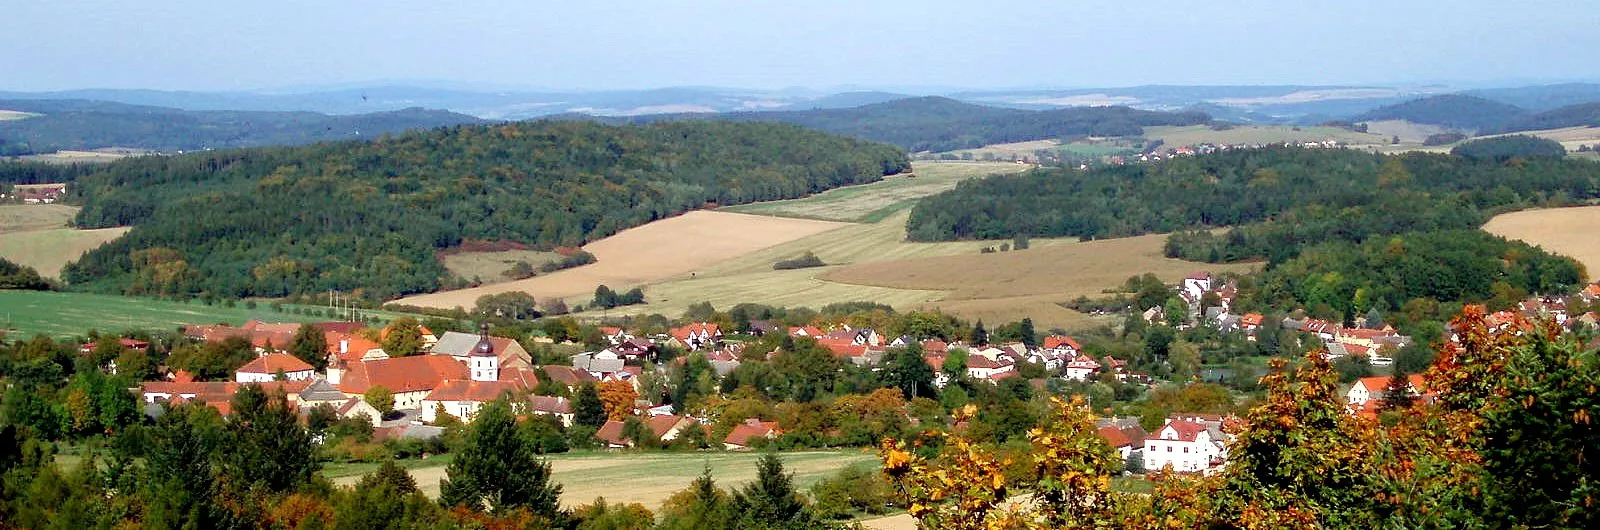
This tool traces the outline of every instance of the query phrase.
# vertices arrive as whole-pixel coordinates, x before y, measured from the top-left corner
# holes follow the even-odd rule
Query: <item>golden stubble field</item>
[[[1483,229],[1493,234],[1510,239],[1517,239],[1559,254],[1571,257],[1582,263],[1589,273],[1588,279],[1593,280],[1593,274],[1600,270],[1600,206],[1575,207],[1526,210],[1498,215],[1485,224]]]
[[[841,228],[844,223],[709,211],[696,211],[627,230],[585,246],[597,259],[597,263],[523,280],[402,298],[395,303],[435,308],[472,307],[482,295],[519,291],[528,292],[537,297],[586,298],[601,284],[620,290],[679,275],[690,275],[699,270],[751,252],[807,236]]]
[[[0,205],[0,256],[13,262],[36,269],[42,276],[58,278],[62,267],[82,254],[116,238],[127,232],[127,227],[86,230],[68,229],[67,224],[78,211],[78,207],[56,204],[40,205]]]

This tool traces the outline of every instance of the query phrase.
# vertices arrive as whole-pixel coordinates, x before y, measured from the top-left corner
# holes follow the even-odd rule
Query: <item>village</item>
[[[707,362],[717,378],[726,378],[747,361],[746,342],[781,334],[795,341],[810,341],[844,363],[875,372],[885,369],[885,357],[895,351],[915,351],[935,373],[931,384],[941,390],[953,383],[952,375],[995,386],[1018,379],[1043,392],[1048,379],[1079,383],[1110,381],[1153,389],[1164,382],[1130,369],[1127,359],[1089,355],[1077,339],[1061,334],[1044,335],[1033,345],[1020,341],[993,343],[934,337],[891,336],[845,324],[792,326],[757,318],[735,332],[706,321],[690,321],[648,337],[620,326],[596,325],[606,347],[572,355],[568,364],[540,364],[518,340],[491,335],[486,324],[475,333],[450,331],[437,335],[422,326],[417,355],[392,356],[379,344],[393,328],[372,332],[353,322],[325,322],[308,325],[251,321],[240,326],[200,325],[185,327],[183,335],[193,341],[247,340],[257,357],[235,370],[229,381],[201,381],[181,370],[169,371],[164,379],[144,382],[137,390],[149,416],[159,416],[165,406],[188,402],[205,403],[226,417],[231,396],[247,384],[280,394],[304,414],[325,406],[340,418],[370,424],[377,438],[434,439],[442,434],[444,425],[469,421],[489,402],[509,397],[520,414],[547,417],[565,427],[574,425],[574,398],[584,386],[624,388],[628,397],[647,395],[643,383],[648,376],[664,377],[668,364],[689,362],[688,354],[656,365],[665,351],[686,352]],[[1393,365],[1393,352],[1414,342],[1387,325],[1372,328],[1292,315],[1271,323],[1258,313],[1233,314],[1236,284],[1200,271],[1173,287],[1190,311],[1179,327],[1205,326],[1252,341],[1261,333],[1287,330],[1315,340],[1325,359],[1358,358],[1376,367]],[[1240,419],[1230,415],[1179,411],[1169,414],[1158,429],[1146,430],[1138,417],[1108,415],[1097,421],[1098,433],[1118,452],[1128,469],[1213,474],[1227,466],[1227,448]],[[640,397],[593,431],[597,445],[618,450],[638,446],[643,435],[665,445],[690,434],[702,440],[720,418]],[[1562,299],[1535,297],[1487,317],[1493,333],[1529,332],[1538,321],[1566,330],[1598,323],[1594,311],[1571,317]],[[1436,398],[1421,374],[1408,374],[1402,389],[1388,376],[1361,377],[1347,388],[1347,413],[1374,420],[1387,399],[1398,390],[1426,403]],[[742,417],[712,445],[731,452],[766,447],[786,431],[777,417]],[[314,328],[324,338],[326,367],[320,370],[287,351],[304,325]],[[1154,325],[1169,321],[1159,306],[1137,316]],[[1600,284],[1593,284],[1577,295],[1585,304],[1600,301]],[[120,346],[135,350],[150,347],[147,342],[123,338]],[[1461,347],[1453,334],[1438,339],[1448,347]],[[1041,369],[1046,378],[1025,379],[1024,371]],[[952,357],[959,358],[959,372],[951,374]],[[785,353],[780,350],[765,354],[767,362]],[[639,423],[650,432],[644,435],[629,422]],[[98,344],[85,343],[82,352],[94,351]],[[115,373],[115,362],[104,368]]]

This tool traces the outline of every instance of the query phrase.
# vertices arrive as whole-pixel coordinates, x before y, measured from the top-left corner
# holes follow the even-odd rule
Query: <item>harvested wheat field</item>
[[[887,176],[878,182],[837,188],[803,198],[753,203],[726,207],[719,211],[839,221],[874,223],[903,210],[908,210],[918,199],[952,189],[961,181],[994,174],[1015,173],[1030,168],[1016,163],[962,161],[956,162],[930,161],[916,161],[912,173]]]
[[[1510,239],[1516,239],[1577,260],[1592,274],[1600,269],[1600,206],[1576,207],[1527,210],[1498,215],[1485,224],[1483,230]]]
[[[620,290],[675,276],[690,275],[701,269],[754,251],[843,227],[846,223],[753,215],[714,211],[695,211],[627,230],[585,246],[597,259],[597,263],[524,280],[466,289],[406,297],[395,302],[400,304],[439,308],[470,307],[483,295],[523,291],[538,297],[570,297],[590,294],[601,284]]]
[[[1173,283],[1186,274],[1200,270],[1217,272],[1250,270],[1254,264],[1203,264],[1167,258],[1161,254],[1165,236],[1160,234],[1126,238],[1056,244],[1003,253],[953,255],[902,260],[866,262],[838,268],[818,277],[831,282],[900,289],[945,291],[946,298],[930,305],[967,318],[984,318],[1002,322],[1031,315],[1039,326],[1071,328],[1082,326],[1088,317],[1054,305],[1081,296],[1101,296],[1105,289],[1119,286],[1130,276],[1149,272]]]

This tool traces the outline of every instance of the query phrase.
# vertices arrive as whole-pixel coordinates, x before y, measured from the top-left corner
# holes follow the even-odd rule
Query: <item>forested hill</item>
[[[142,157],[120,161],[79,179],[72,192],[85,204],[76,221],[82,228],[133,224],[129,234],[87,254],[62,274],[76,288],[100,291],[167,294],[208,292],[224,296],[267,295],[359,289],[371,299],[439,289],[446,273],[434,253],[467,240],[511,240],[536,246],[575,245],[713,202],[724,204],[797,197],[843,185],[869,182],[910,167],[905,154],[896,148],[784,125],[702,122],[627,126],[544,121],[488,126],[466,126],[406,133],[373,141],[206,152],[174,157]]]
[[[1505,123],[1498,128],[1498,132],[1513,132],[1530,131],[1574,127],[1593,127],[1600,126],[1600,102],[1566,106],[1540,113],[1523,116]]]
[[[1528,113],[1519,107],[1474,96],[1455,94],[1434,96],[1377,108],[1355,117],[1351,121],[1405,120],[1410,122],[1481,131],[1499,129],[1508,122],[1522,117]]]
[[[195,111],[87,100],[0,100],[0,109],[38,114],[24,119],[0,121],[0,156],[51,152],[62,149],[91,149],[107,147],[127,147],[165,151],[308,144],[314,142],[375,138],[387,133],[481,122],[476,117],[445,111],[416,108],[357,115],[329,115],[311,112],[241,111]]]
[[[1527,207],[1577,204],[1596,198],[1600,185],[1600,163],[1534,155],[1510,160],[1421,153],[1390,156],[1340,149],[1266,148],[1175,158],[1161,163],[1118,166],[1090,170],[1046,169],[964,182],[953,190],[924,199],[911,211],[907,236],[918,241],[1012,237],[1018,234],[1107,238],[1168,231],[1167,256],[1213,262],[1268,259],[1270,273],[1280,264],[1299,263],[1304,270],[1339,273],[1319,288],[1315,276],[1273,276],[1304,305],[1312,297],[1341,297],[1336,309],[1348,309],[1352,289],[1380,278],[1418,278],[1420,267],[1449,274],[1412,284],[1374,285],[1369,288],[1395,307],[1416,295],[1441,300],[1480,300],[1499,281],[1513,292],[1559,292],[1569,289],[1583,278],[1579,265],[1516,242],[1507,243],[1477,230],[1494,213]],[[1407,260],[1371,260],[1360,266],[1344,262],[1304,263],[1301,255],[1358,257],[1383,253],[1370,247],[1392,241]],[[1203,229],[1231,227],[1224,235]],[[1383,267],[1414,267],[1405,271],[1379,269]],[[1460,262],[1462,255],[1479,257]]]
[[[1130,136],[1142,134],[1144,126],[1205,124],[1210,121],[1210,116],[1199,112],[1165,112],[1138,110],[1126,107],[1078,107],[1036,111],[991,107],[966,103],[943,97],[916,97],[841,109],[710,114],[685,114],[642,116],[624,119],[636,123],[690,120],[766,121],[786,123],[858,138],[894,144],[913,152],[954,150],[994,144],[1078,136]]]

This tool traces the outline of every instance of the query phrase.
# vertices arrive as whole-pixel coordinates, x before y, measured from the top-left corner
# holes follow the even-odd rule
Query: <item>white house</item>
[[[1390,377],[1382,376],[1359,378],[1347,392],[1347,402],[1359,408],[1371,400],[1383,400],[1387,394]],[[1407,387],[1408,393],[1415,397],[1422,397],[1423,379],[1422,374],[1413,374],[1408,376]]]
[[[316,372],[312,366],[292,355],[277,353],[258,357],[237,370],[235,374],[235,381],[242,383],[261,383],[274,381],[279,373],[282,373],[285,380],[293,381],[310,380]]]
[[[1158,470],[1169,466],[1175,472],[1205,472],[1215,465],[1220,465],[1226,458],[1225,441],[1220,431],[1198,422],[1180,418],[1169,418],[1164,426],[1144,440],[1144,465],[1147,470]]]
[[[1091,357],[1086,355],[1079,355],[1066,365],[1063,378],[1070,380],[1081,381],[1085,382],[1090,381],[1101,368],[1100,363]]]
[[[1183,281],[1182,286],[1182,294],[1189,300],[1198,301],[1204,293],[1212,290],[1213,280],[1208,272],[1199,272],[1188,275]]]

